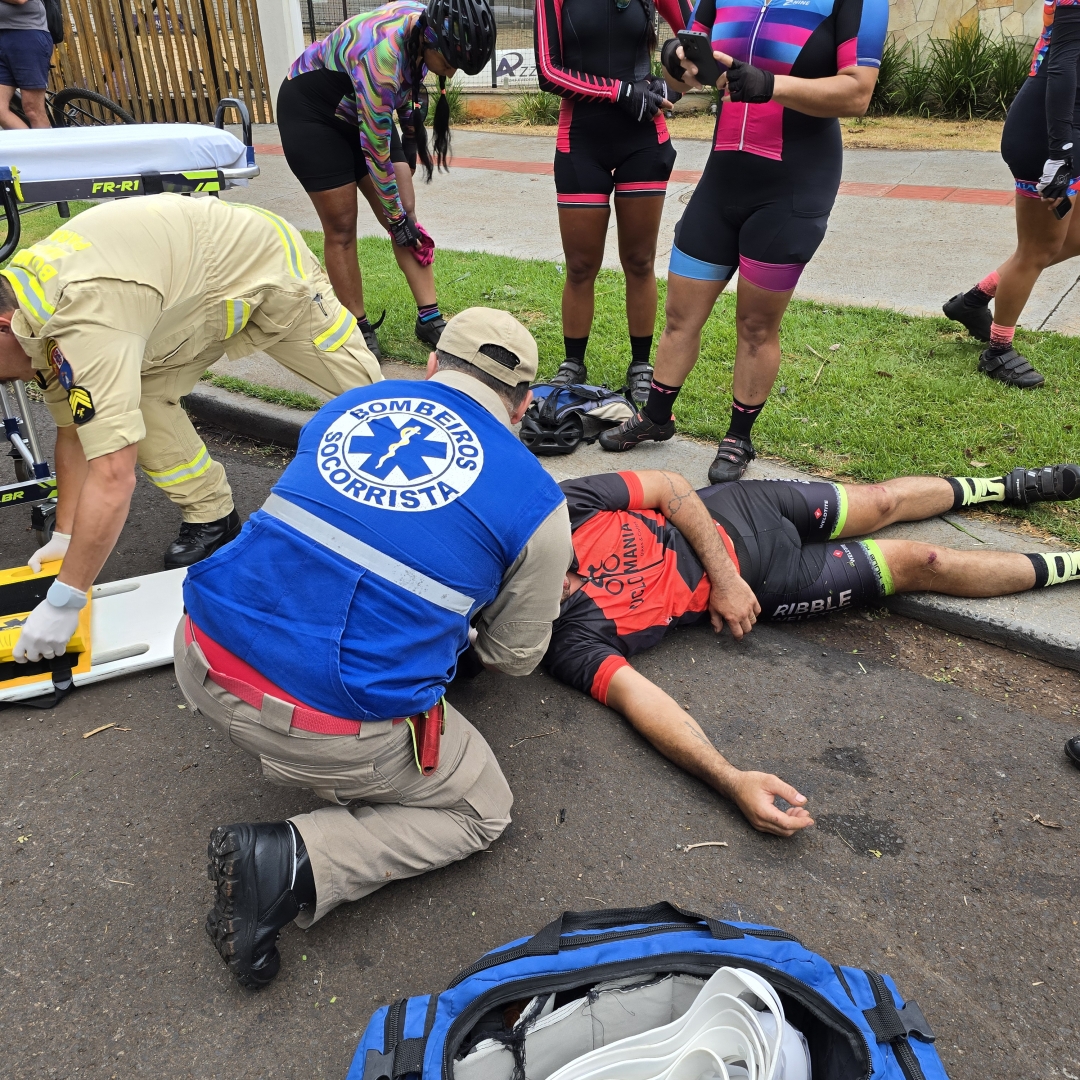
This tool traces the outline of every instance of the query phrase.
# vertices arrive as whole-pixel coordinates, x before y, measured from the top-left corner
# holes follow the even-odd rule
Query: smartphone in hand
[[[703,85],[715,86],[724,71],[713,55],[712,41],[708,34],[698,31],[679,30],[677,36],[682,45],[686,58],[697,66],[698,72],[696,78]]]
[[[1066,195],[1058,205],[1053,208],[1052,212],[1057,219],[1062,219],[1070,212],[1072,205],[1071,199]]]

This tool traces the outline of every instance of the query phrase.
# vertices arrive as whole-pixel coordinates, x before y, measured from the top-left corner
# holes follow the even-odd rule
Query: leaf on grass
[[[971,459],[969,463],[972,467],[979,468],[984,468],[988,466],[988,462],[982,462],[972,459]]]
[[[828,347],[830,351],[835,352],[841,348],[841,343],[835,343]]]
[[[883,370],[877,370],[876,373],[879,376],[885,378],[890,379],[894,378],[894,374]]]

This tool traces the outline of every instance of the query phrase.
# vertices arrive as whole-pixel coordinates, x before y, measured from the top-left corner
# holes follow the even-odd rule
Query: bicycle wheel
[[[133,124],[137,122],[133,116],[110,99],[93,91],[80,88],[66,88],[53,96],[51,103],[53,127],[95,126],[116,123]]]

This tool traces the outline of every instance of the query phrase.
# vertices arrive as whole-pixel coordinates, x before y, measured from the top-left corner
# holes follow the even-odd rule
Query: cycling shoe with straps
[[[1015,468],[1005,476],[1005,501],[1010,504],[1024,506],[1043,501],[1067,501],[1080,497],[1080,466],[1073,464],[1059,464],[1036,469]]]
[[[1044,383],[1044,376],[1011,346],[1003,352],[992,348],[982,351],[979,361],[978,369],[990,377],[1021,389],[1038,387]]]
[[[755,459],[756,453],[750,440],[741,437],[725,436],[719,444],[717,453],[709,469],[708,476],[710,484],[729,482],[741,479],[751,461]]]

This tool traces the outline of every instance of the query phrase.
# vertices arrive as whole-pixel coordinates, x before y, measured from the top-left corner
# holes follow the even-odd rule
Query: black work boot
[[[720,441],[716,455],[708,471],[708,477],[710,484],[729,482],[741,479],[751,461],[755,459],[756,453],[750,440],[737,436],[728,435]]]
[[[216,889],[216,902],[204,925],[218,952],[242,986],[255,989],[272,982],[280,968],[280,955],[276,945],[281,929],[295,919],[300,910],[316,903],[314,880],[306,849],[298,831],[288,822],[221,825],[212,832],[208,848],[208,876]]]
[[[560,366],[555,376],[549,381],[554,386],[565,386],[573,384],[579,385],[587,383],[587,369],[584,360],[571,357],[567,357]]]
[[[441,315],[426,322],[422,322],[418,316],[414,330],[416,337],[422,342],[429,345],[433,349],[437,348],[441,335],[447,324],[445,319]]]
[[[969,304],[966,293],[958,293],[944,304],[942,309],[947,318],[963,324],[973,338],[986,342],[990,341],[992,317],[989,308],[989,300],[982,304]]]
[[[651,364],[631,362],[626,373],[626,385],[623,392],[635,408],[642,409],[648,400],[649,391],[653,376],[653,368]]]
[[[204,559],[236,537],[241,530],[241,521],[235,508],[229,515],[215,521],[203,523],[182,522],[178,537],[167,549],[164,556],[164,565],[167,570],[189,566]]]

